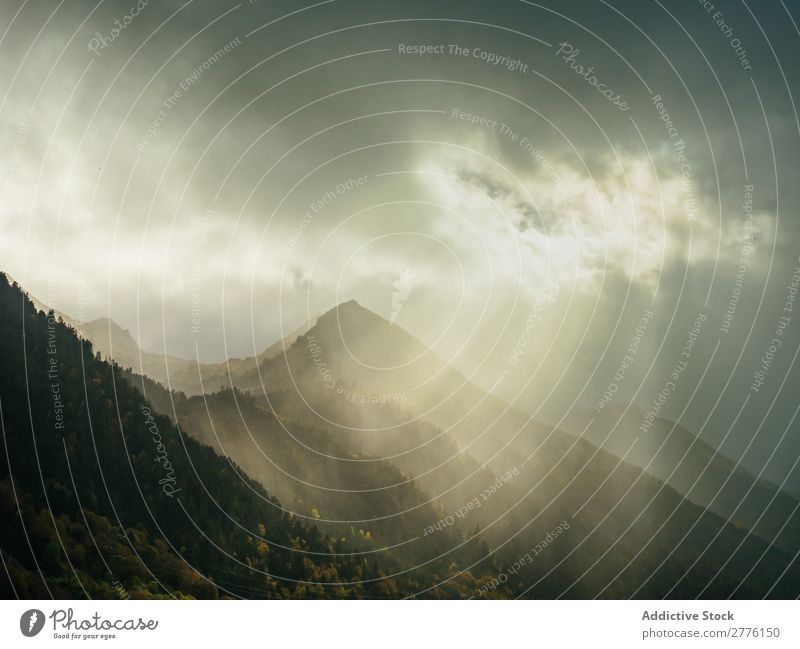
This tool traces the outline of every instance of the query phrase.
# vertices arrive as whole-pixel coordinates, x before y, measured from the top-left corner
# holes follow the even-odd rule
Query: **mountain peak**
[[[340,303],[328,312],[329,313],[333,312],[346,313],[370,313],[374,315],[378,315],[361,305],[356,299],[350,299],[350,300]]]
[[[382,324],[389,325],[388,320],[377,313],[363,306],[354,298],[339,304],[326,312],[318,319],[318,323],[332,320],[337,321],[341,324],[348,322],[352,323],[357,322],[365,325],[368,323],[373,326]]]
[[[323,314],[309,331],[318,341],[323,342],[330,355],[333,349],[338,349],[345,358],[354,355],[364,364],[383,368],[406,364],[409,360],[432,354],[423,344],[410,333],[398,326],[391,324],[388,319],[365,307],[355,300],[351,299],[336,306]]]

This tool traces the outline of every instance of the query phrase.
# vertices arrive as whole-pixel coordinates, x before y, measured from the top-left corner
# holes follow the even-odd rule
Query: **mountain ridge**
[[[246,437],[264,424],[262,443],[294,431],[318,429],[356,459],[368,448],[376,458],[388,457],[439,499],[450,483],[466,484],[478,469],[489,467],[496,476],[511,472],[516,476],[492,496],[492,507],[479,513],[488,530],[475,529],[475,540],[491,539],[498,544],[491,555],[506,563],[559,522],[569,519],[574,540],[555,548],[518,577],[512,592],[529,596],[622,597],[695,596],[713,580],[712,596],[788,594],[794,574],[789,557],[682,497],[674,489],[587,442],[537,422],[471,385],[409,334],[352,301],[325,313],[281,355],[266,359],[241,376],[232,378],[233,392],[194,399],[197,409],[206,409],[206,398],[219,403],[210,416],[241,444],[231,459],[238,464],[251,461],[253,440]],[[255,407],[246,428],[235,432],[245,397],[236,397],[236,389],[251,392],[247,399],[265,399],[264,410]],[[464,503],[481,484],[473,483],[466,492],[451,491],[450,509]],[[462,568],[455,561],[450,569],[455,579],[490,556],[484,554]],[[388,390],[405,398],[356,400],[351,395],[379,395]],[[760,557],[758,576],[753,578],[750,557]],[[200,431],[200,420],[192,420],[186,430]],[[455,461],[460,456],[472,458],[465,464]],[[670,526],[658,525],[658,520],[670,520]]]
[[[603,448],[639,467],[672,486],[691,501],[751,530],[765,540],[771,542],[791,553],[797,552],[800,536],[800,502],[792,494],[767,480],[752,475],[740,464],[729,458],[683,426],[662,418],[656,418],[647,433],[640,433],[637,426],[643,421],[644,411],[634,406],[618,406],[594,415],[589,413],[580,418],[573,419],[571,426],[572,433],[583,437],[599,448]]]
[[[0,462],[0,519],[5,529],[1,551],[6,570],[0,579],[0,593],[17,597],[118,597],[110,582],[114,578],[136,597],[391,598],[426,591],[430,597],[466,597],[484,582],[468,573],[453,574],[454,556],[476,565],[470,553],[481,544],[467,540],[459,550],[429,560],[425,565],[403,566],[385,553],[363,556],[370,539],[335,537],[321,533],[316,524],[303,525],[229,458],[222,457],[153,410],[140,393],[117,375],[122,368],[98,359],[70,326],[39,310],[0,273],[0,412],[3,426],[5,462]]]

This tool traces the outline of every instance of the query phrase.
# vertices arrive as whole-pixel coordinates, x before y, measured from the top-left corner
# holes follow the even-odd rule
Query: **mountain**
[[[458,512],[468,508],[460,523],[476,524],[475,537],[486,541],[500,566],[498,576],[513,568],[515,577],[504,584],[517,597],[795,597],[798,572],[790,556],[681,496],[673,488],[586,441],[534,421],[464,379],[409,334],[352,301],[327,312],[283,354],[262,361],[248,371],[231,377],[235,390],[174,405],[178,418],[187,429],[202,430],[201,419],[207,419],[205,435],[217,433],[227,452],[268,484],[283,481],[277,475],[292,466],[292,473],[303,466],[275,441],[282,436],[297,438],[309,454],[330,455],[333,448],[343,464],[361,457],[394,465],[440,505],[441,519],[459,521]],[[305,469],[300,475],[332,478],[334,469]],[[319,502],[315,489],[303,492],[302,501]],[[548,550],[526,560],[543,541]],[[384,488],[396,473],[386,467]],[[182,400],[173,395],[162,400],[171,405]],[[548,543],[558,529],[559,543]]]
[[[148,377],[177,391],[190,395],[198,395],[211,390],[232,385],[230,376],[237,376],[257,367],[260,363],[277,356],[290,346],[316,322],[316,317],[299,326],[282,339],[275,342],[255,357],[232,358],[220,363],[201,363],[164,353],[159,353],[143,350],[129,330],[123,328],[111,318],[103,317],[87,321],[80,321],[54,309],[32,295],[26,294],[36,311],[46,313],[53,311],[55,316],[73,329],[80,338],[91,342],[95,352],[99,352],[102,358],[115,363],[123,368],[131,368],[134,372]],[[11,284],[18,284],[10,275],[7,280]]]
[[[4,456],[0,462],[0,520],[3,530],[0,552],[5,568],[0,579],[0,593],[5,597],[39,598],[118,597],[122,592],[134,597],[386,598],[421,592],[434,597],[465,597],[484,582],[467,573],[454,574],[452,553],[434,557],[424,564],[400,565],[361,537],[335,537],[321,532],[313,522],[300,520],[235,464],[154,411],[139,391],[123,380],[121,367],[98,359],[91,346],[55,315],[40,312],[18,287],[0,273],[0,412]],[[464,552],[480,544],[464,544]]]
[[[800,501],[767,480],[759,480],[741,466],[717,451],[680,425],[657,417],[646,433],[640,433],[639,427],[644,420],[644,412],[632,405],[626,408],[611,408],[595,416],[585,413],[571,422],[571,430],[596,446],[610,452],[665,482],[694,503],[707,508],[739,526],[751,530],[754,534],[791,554],[800,550]]]
[[[197,395],[209,390],[231,385],[231,376],[236,376],[279,354],[310,328],[312,323],[306,323],[289,334],[282,340],[275,342],[257,356],[243,359],[233,358],[221,363],[200,363],[167,354],[143,351],[129,331],[124,329],[108,318],[101,318],[85,323],[75,324],[74,328],[81,337],[92,342],[94,348],[103,358],[112,360],[124,368],[128,368],[189,395]]]
[[[155,410],[168,415],[163,425],[174,426],[180,440],[196,440],[237,476],[251,474],[288,504],[279,508],[294,523],[338,544],[334,569],[345,572],[337,557],[355,548],[382,563],[369,564],[384,595],[575,598],[606,597],[796,597],[800,574],[792,556],[685,498],[669,485],[586,441],[535,421],[469,382],[409,334],[352,301],[325,313],[276,354],[246,359],[226,376],[230,388],[189,397],[132,372],[119,372]],[[372,596],[363,589],[343,596]],[[111,381],[120,384],[111,365]]]
[[[402,564],[423,563],[444,554],[459,566],[479,560],[478,549],[488,555],[486,544],[469,543],[470,530],[462,525],[453,525],[433,536],[425,535],[425,528],[443,515],[423,487],[424,483],[409,476],[396,465],[364,453],[354,454],[343,445],[340,439],[324,430],[287,421],[270,409],[262,399],[235,389],[224,390],[207,395],[191,397],[169,391],[145,377],[128,374],[127,379],[141,388],[154,406],[174,413],[181,427],[222,455],[229,457],[281,499],[293,514],[342,541],[358,542],[372,550],[390,548],[382,553]]]

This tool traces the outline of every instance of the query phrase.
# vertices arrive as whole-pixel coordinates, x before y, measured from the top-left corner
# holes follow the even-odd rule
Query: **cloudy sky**
[[[572,409],[591,410],[613,383],[611,406],[634,401],[646,411],[666,388],[658,413],[679,421],[755,471],[798,489],[797,367],[800,315],[788,301],[800,254],[797,96],[800,6],[787,0],[760,2],[559,1],[319,2],[37,1],[7,0],[0,7],[0,267],[42,300],[85,320],[108,315],[133,332],[145,349],[212,361],[255,354],[314,314],[352,298],[415,334],[463,372],[539,418],[557,422]],[[647,323],[637,347],[634,337],[644,314]],[[683,360],[677,381],[669,376]]]

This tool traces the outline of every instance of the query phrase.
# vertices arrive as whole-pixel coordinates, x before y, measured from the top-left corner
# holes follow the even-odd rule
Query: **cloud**
[[[508,359],[545,286],[558,284],[559,296],[543,305],[525,360],[509,375],[504,395],[531,411],[544,403],[552,413],[595,403],[645,307],[656,311],[640,365],[632,369],[619,395],[647,403],[683,346],[686,326],[702,309],[713,323],[702,349],[710,355],[740,269],[745,222],[742,206],[746,186],[753,185],[753,248],[734,322],[706,375],[663,410],[699,429],[709,404],[720,399],[718,429],[747,393],[750,375],[772,331],[800,244],[797,119],[790,98],[797,44],[791,21],[779,10],[741,6],[724,10],[754,67],[746,76],[715,23],[695,5],[663,8],[631,0],[613,4],[566,2],[552,11],[517,2],[490,6],[483,2],[330,3],[304,12],[266,2],[226,6],[210,1],[152,3],[96,57],[86,47],[95,32],[105,34],[133,3],[118,0],[101,4],[64,2],[35,42],[53,8],[27,2],[0,48],[5,64],[0,71],[0,175],[0,257],[6,270],[41,298],[55,285],[60,309],[93,317],[110,314],[151,348],[213,360],[257,352],[313,314],[352,297],[388,317],[397,275],[410,268],[415,282],[396,320],[487,386],[508,369]],[[581,50],[580,59],[631,105],[623,114],[568,68],[547,44],[567,40]],[[400,44],[459,44],[469,55],[404,56]],[[683,161],[651,102],[654,93],[662,96],[685,144]],[[183,91],[180,82],[236,37],[242,41]],[[528,64],[510,71],[470,55],[476,49]],[[202,332],[190,336],[193,290],[199,287],[203,310]],[[304,216],[328,191],[336,194],[301,229]],[[340,194],[336,186],[363,175],[369,181]],[[781,399],[770,412],[788,422],[789,409]],[[137,149],[156,118],[160,122],[143,152]],[[183,93],[160,120],[159,112],[178,89]],[[2,5],[0,15],[8,25],[17,8]],[[748,11],[753,11],[770,40],[766,41]],[[741,418],[757,426],[759,412]]]

